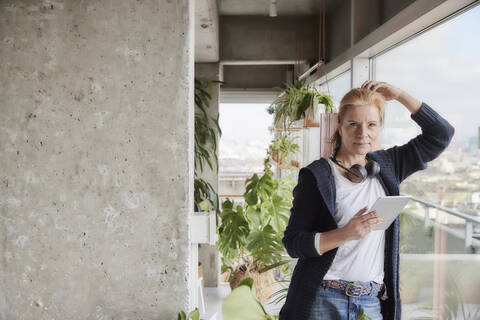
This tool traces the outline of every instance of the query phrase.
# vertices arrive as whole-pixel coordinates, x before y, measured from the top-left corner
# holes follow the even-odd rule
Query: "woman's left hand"
[[[385,82],[380,82],[368,80],[362,84],[361,88],[370,89],[368,90],[376,91],[382,95],[386,101],[392,100],[394,99],[398,99],[402,92],[402,90],[395,87]]]

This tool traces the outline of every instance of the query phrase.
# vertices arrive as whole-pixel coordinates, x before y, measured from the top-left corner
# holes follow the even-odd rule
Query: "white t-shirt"
[[[374,281],[378,283],[383,283],[384,273],[384,261],[385,231],[372,231],[359,240],[353,240],[346,242],[338,248],[336,255],[330,268],[324,278],[326,280],[367,281]],[[328,160],[334,175],[336,190],[336,198],[334,218],[339,228],[347,224],[354,215],[361,209],[366,206],[370,209],[378,198],[386,195],[384,190],[380,182],[377,177],[369,177],[361,183],[354,183],[350,181],[340,173],[338,168],[329,158]],[[319,245],[320,233],[317,233],[315,239],[315,247],[319,252]]]

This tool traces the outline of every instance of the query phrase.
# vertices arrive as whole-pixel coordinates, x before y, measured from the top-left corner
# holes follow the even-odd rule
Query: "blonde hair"
[[[345,94],[340,103],[339,109],[338,120],[338,126],[333,136],[331,137],[330,142],[334,145],[333,152],[333,156],[335,156],[339,150],[341,145],[341,137],[339,133],[339,128],[341,125],[345,116],[346,112],[353,106],[372,105],[378,108],[379,113],[380,117],[380,124],[383,126],[385,114],[385,106],[386,102],[383,96],[379,93],[368,89],[358,88],[353,88],[346,94]]]

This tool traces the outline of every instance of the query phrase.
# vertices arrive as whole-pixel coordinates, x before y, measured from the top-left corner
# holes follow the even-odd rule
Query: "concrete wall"
[[[189,236],[188,215],[193,209],[193,2],[188,0],[128,1],[105,0],[100,2],[67,0],[63,1],[2,0],[0,7],[0,319],[175,319],[179,309],[189,307]]]
[[[204,276],[204,286],[209,287],[216,287],[218,284],[218,280],[220,272],[220,260],[218,250],[216,246],[205,244],[200,244],[198,250],[198,260],[202,263]],[[195,78],[204,81],[219,80],[219,63],[195,63]],[[210,117],[216,119],[219,113],[219,95],[220,87],[218,84],[213,87],[212,94],[212,98],[207,113]],[[218,192],[218,170],[212,170],[206,165],[203,172],[198,176],[211,184],[214,189]],[[219,157],[219,142],[218,131],[217,134],[217,154]]]

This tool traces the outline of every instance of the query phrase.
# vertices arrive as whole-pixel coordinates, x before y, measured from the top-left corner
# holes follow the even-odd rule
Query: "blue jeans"
[[[356,320],[361,308],[363,309],[365,314],[373,320],[382,320],[383,318],[381,312],[380,300],[378,297],[378,293],[372,293],[369,295],[364,295],[357,297],[348,296],[341,290],[333,288],[320,286],[316,291],[316,295],[310,316],[308,320]],[[364,282],[355,282],[365,284]]]

